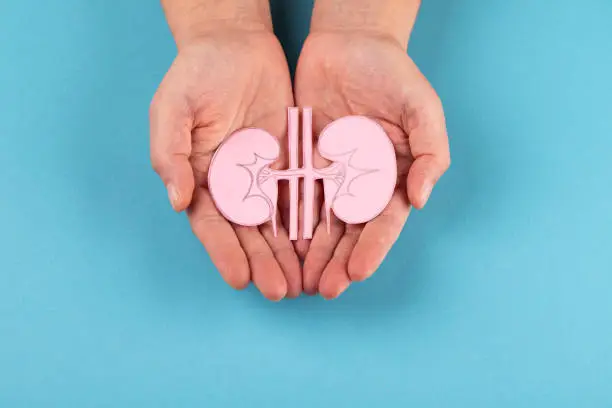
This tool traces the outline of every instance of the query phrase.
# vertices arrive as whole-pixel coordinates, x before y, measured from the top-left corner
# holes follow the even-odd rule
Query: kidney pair
[[[325,168],[314,168],[313,160],[312,109],[303,108],[301,128],[301,163],[299,159],[299,108],[288,108],[288,168],[280,170],[272,167],[280,157],[281,147],[277,139],[264,130],[253,128],[239,130],[230,135],[219,147],[212,159],[209,171],[208,186],[216,206],[222,215],[231,222],[245,226],[258,226],[270,221],[277,236],[277,213],[279,194],[278,182],[286,180],[289,184],[289,236],[292,241],[298,239],[298,222],[301,218],[303,239],[311,239],[314,227],[315,183],[322,183],[328,232],[331,212],[338,218],[348,224],[364,223],[376,217],[388,204],[396,185],[397,170],[394,148],[386,133],[378,123],[364,116],[348,116],[335,120],[325,127],[318,136],[317,150],[320,155],[332,163]],[[298,215],[299,183],[302,179],[303,213]]]

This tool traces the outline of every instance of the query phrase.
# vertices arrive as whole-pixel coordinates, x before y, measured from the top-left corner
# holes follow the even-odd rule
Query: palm
[[[220,215],[213,203],[207,187],[207,179],[211,158],[224,138],[236,130],[248,127],[262,128],[281,140],[286,131],[286,108],[293,105],[290,79],[284,55],[275,37],[270,34],[224,34],[211,38],[204,38],[181,51],[162,83],[152,106],[152,123],[159,121],[173,109],[183,110],[173,115],[181,119],[166,118],[166,122],[173,121],[176,131],[186,130],[191,136],[186,143],[181,144],[176,140],[166,140],[174,155],[187,156],[183,172],[190,172],[192,185],[180,190],[193,192],[188,211],[192,229],[207,249],[213,261],[229,284],[242,289],[251,279],[266,297],[277,300],[286,295],[297,296],[301,290],[300,265],[285,231],[281,227],[277,239],[269,226],[255,227],[244,227],[231,224]],[[161,144],[152,139],[152,148]],[[162,134],[159,138],[169,137]]]
[[[409,171],[414,160],[408,129],[423,127],[422,121],[429,121],[439,102],[434,91],[401,47],[391,40],[367,35],[361,36],[341,34],[310,35],[301,54],[296,77],[296,100],[299,105],[313,107],[313,128],[315,136],[331,121],[347,115],[364,115],[377,120],[385,129],[395,147],[398,167],[398,180],[392,200],[380,216],[365,225],[344,225],[337,220],[332,220],[332,232],[328,235],[322,219],[308,248],[305,243],[299,243],[297,249],[307,251],[304,268],[304,289],[308,292],[320,291],[322,295],[329,298],[338,296],[352,281],[365,279],[377,268],[403,228],[410,209],[409,200],[419,207],[423,205],[417,197],[418,181],[405,183],[407,178],[418,179],[419,175],[408,177]]]

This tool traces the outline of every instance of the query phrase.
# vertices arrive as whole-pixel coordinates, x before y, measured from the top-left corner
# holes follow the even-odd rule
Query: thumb
[[[409,202],[417,209],[422,209],[427,202],[435,185],[448,167],[446,159],[440,159],[436,156],[429,154],[424,154],[416,157],[410,168],[407,179],[407,189]]]
[[[428,200],[434,186],[450,165],[450,156],[447,132],[442,105],[435,94],[435,102],[425,109],[408,110],[405,116],[404,131],[408,135],[410,149],[415,161],[410,166],[406,182],[408,198],[410,202],[415,208],[420,209],[424,207]]]
[[[152,166],[161,178],[167,190],[170,202],[174,210],[178,212],[185,210],[191,203],[195,184],[193,172],[189,159],[191,152],[191,132],[193,124],[193,118],[187,104],[169,100],[158,94],[153,99],[150,110],[150,149]]]

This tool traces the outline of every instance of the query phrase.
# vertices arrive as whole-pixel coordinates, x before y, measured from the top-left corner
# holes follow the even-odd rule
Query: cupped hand
[[[302,289],[300,263],[286,232],[279,221],[278,237],[274,237],[270,223],[257,227],[246,227],[230,224],[216,209],[207,186],[207,179],[211,158],[222,141],[234,131],[242,128],[253,127],[264,129],[280,140],[286,135],[286,108],[294,105],[290,76],[282,48],[272,33],[265,32],[220,30],[199,37],[179,48],[178,54],[152,101],[150,112],[151,132],[151,157],[153,166],[165,184],[172,207],[177,211],[186,210],[194,233],[204,245],[214,263],[227,283],[237,289],[243,289],[252,280],[264,296],[272,300],[298,296]],[[283,157],[277,164],[284,167]],[[283,209],[282,201],[278,206]]]
[[[322,197],[319,188],[317,192],[319,213],[315,217],[319,222],[311,242],[297,242],[296,248],[305,259],[303,273],[304,291],[311,294],[318,292],[325,298],[336,298],[354,281],[360,281],[370,277],[379,266],[397,239],[407,219],[411,206],[420,209],[425,205],[435,184],[450,165],[450,156],[444,116],[439,97],[408,55],[404,47],[391,37],[372,33],[348,32],[311,33],[305,43],[297,66],[295,97],[299,106],[311,106],[313,110],[313,133],[317,136],[325,126],[334,120],[347,115],[362,115],[372,118],[382,125],[395,147],[398,169],[396,190],[389,204],[377,218],[363,225],[345,225],[332,216],[331,233],[327,232],[323,213],[320,209]],[[315,157],[315,166],[321,167],[326,164],[321,157]]]

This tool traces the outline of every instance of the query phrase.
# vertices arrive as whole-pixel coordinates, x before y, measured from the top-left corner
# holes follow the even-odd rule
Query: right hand
[[[424,207],[435,184],[451,163],[443,108],[437,94],[406,52],[405,46],[389,35],[373,34],[367,29],[345,32],[312,32],[305,43],[297,66],[295,98],[299,105],[313,107],[313,130],[318,135],[331,121],[351,115],[367,116],[377,121],[386,131],[395,149],[398,178],[395,191],[389,203],[379,216],[364,224],[345,225],[335,217],[331,220],[331,233],[327,233],[327,220],[314,214],[320,221],[312,240],[305,244],[298,241],[297,248],[301,251],[307,248],[303,271],[304,291],[311,294],[317,291],[327,299],[338,297],[352,282],[366,280],[375,272],[399,236],[409,215],[411,205],[419,209]]]
[[[237,289],[245,288],[252,281],[266,298],[273,300],[298,296],[302,289],[300,263],[286,232],[279,221],[278,237],[274,237],[270,223],[257,227],[246,227],[230,224],[216,209],[206,185],[211,158],[222,141],[235,130],[248,127],[262,128],[280,140],[286,135],[287,121],[286,117],[287,107],[294,105],[290,76],[283,50],[272,32],[226,30],[202,35],[179,47],[178,55],[162,82],[152,102],[150,111],[151,131],[151,157],[153,166],[166,186],[172,206],[176,211],[187,211],[193,231],[206,248],[212,260],[228,284]],[[282,213],[283,201],[278,204]]]

